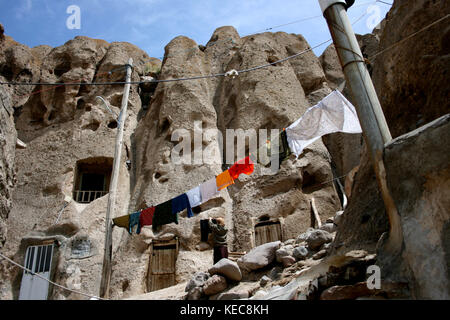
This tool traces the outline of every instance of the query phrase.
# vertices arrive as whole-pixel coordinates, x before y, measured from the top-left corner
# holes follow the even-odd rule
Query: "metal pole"
[[[126,118],[127,107],[130,87],[129,83],[131,78],[132,66],[133,61],[131,57],[128,62],[126,74],[126,80],[127,84],[125,84],[121,107],[121,111],[119,115],[115,146],[115,152],[113,164],[112,176],[109,189],[108,201],[106,215],[106,226],[105,239],[104,254],[102,270],[102,275],[100,287],[100,297],[107,298],[109,297],[109,290],[111,271],[112,249],[112,218],[114,215],[116,196],[116,192],[121,162],[121,155],[123,140],[123,131]]]
[[[390,142],[392,138],[379,101],[369,73],[365,65],[364,59],[346,11],[346,3],[342,0],[319,0],[319,3],[326,19],[346,80],[352,94],[358,116],[363,132],[364,137],[375,172],[390,223],[390,232],[386,248],[392,252],[398,252],[402,242],[402,233],[399,216],[393,199],[387,187],[385,168],[383,158],[384,147],[386,143]]]

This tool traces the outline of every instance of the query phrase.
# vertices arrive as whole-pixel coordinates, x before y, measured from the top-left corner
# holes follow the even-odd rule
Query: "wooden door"
[[[279,240],[282,241],[282,238],[281,225],[279,221],[275,222],[269,221],[271,222],[263,222],[256,225],[255,226],[255,245],[257,246],[261,245],[265,243],[277,241]]]
[[[176,263],[178,252],[178,239],[162,242],[154,242],[152,245],[149,268],[148,287],[149,291],[154,291],[175,285],[176,283],[175,275],[176,267]]]

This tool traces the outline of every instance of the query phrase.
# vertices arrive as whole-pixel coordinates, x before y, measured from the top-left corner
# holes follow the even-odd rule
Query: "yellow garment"
[[[113,219],[114,226],[115,225],[119,227],[122,227],[128,230],[129,226],[129,215],[125,215],[125,216],[118,217]]]
[[[216,177],[216,182],[217,190],[219,191],[225,188],[234,183],[234,181],[231,176],[228,170],[227,170],[223,172]]]

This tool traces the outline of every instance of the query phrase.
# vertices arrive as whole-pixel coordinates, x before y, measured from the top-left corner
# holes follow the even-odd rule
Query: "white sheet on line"
[[[335,90],[327,96],[316,105],[308,109],[302,117],[286,128],[287,139],[291,151],[298,157],[308,145],[320,138],[324,135],[337,132],[354,133],[360,133],[362,132],[355,108],[339,91]]]

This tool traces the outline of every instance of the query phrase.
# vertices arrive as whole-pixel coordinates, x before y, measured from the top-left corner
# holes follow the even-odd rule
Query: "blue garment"
[[[130,235],[132,232],[132,228],[136,225],[138,225],[136,232],[138,234],[140,234],[141,229],[140,220],[140,215],[141,211],[130,214],[129,220],[129,224],[128,229]]]
[[[172,213],[175,214],[186,209],[187,209],[187,215],[189,218],[194,216],[189,201],[188,197],[186,193],[183,194],[172,199]]]

